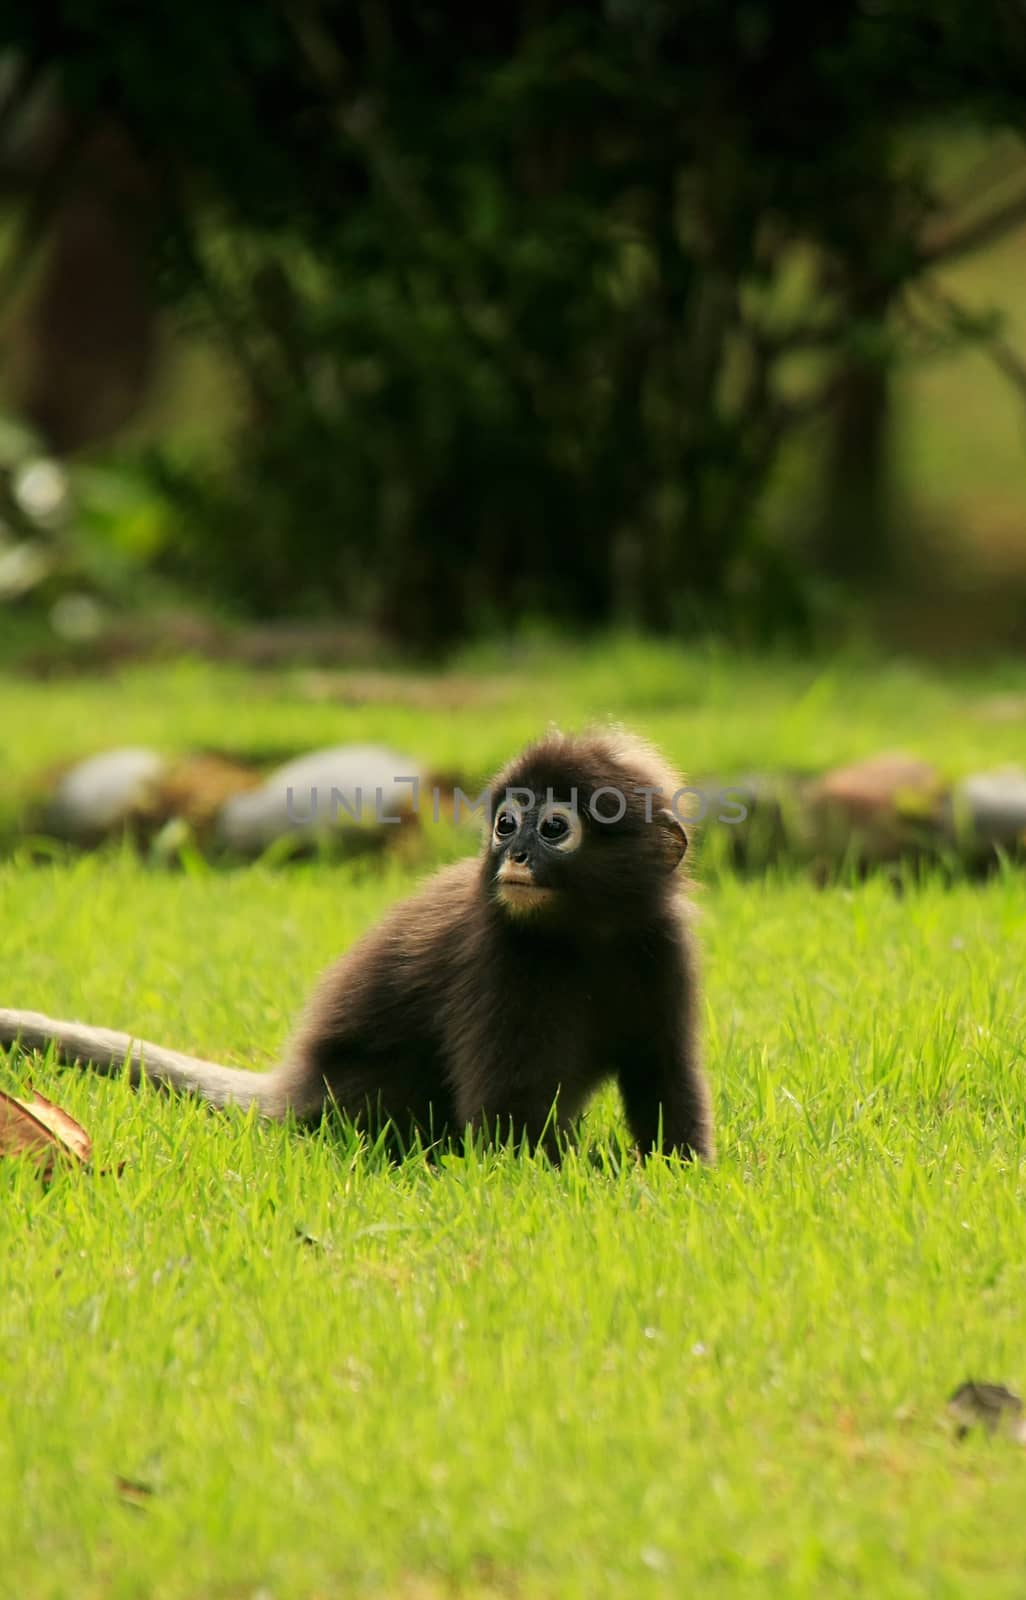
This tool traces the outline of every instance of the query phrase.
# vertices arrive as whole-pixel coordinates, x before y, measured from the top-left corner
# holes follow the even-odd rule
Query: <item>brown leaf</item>
[[[1003,1427],[1020,1443],[1026,1442],[1026,1431],[1024,1427],[1022,1399],[1003,1384],[973,1380],[967,1380],[958,1387],[948,1399],[948,1409],[958,1422],[958,1438],[964,1437],[975,1423],[989,1433],[994,1433]]]
[[[123,1503],[139,1510],[145,1510],[154,1492],[152,1485],[140,1480],[131,1479],[119,1474],[115,1478],[115,1490]]]
[[[92,1141],[85,1129],[63,1109],[33,1089],[31,1102],[19,1101],[35,1119],[46,1127],[62,1144],[68,1148],[84,1162],[90,1161],[92,1151]]]
[[[35,1091],[31,1103],[0,1091],[0,1156],[26,1154],[32,1156],[47,1181],[52,1175],[57,1155],[69,1156],[84,1164],[91,1156],[91,1141],[85,1130],[63,1110]]]

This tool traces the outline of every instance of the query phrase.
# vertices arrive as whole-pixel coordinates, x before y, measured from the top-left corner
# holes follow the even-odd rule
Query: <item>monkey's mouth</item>
[[[533,910],[547,904],[554,896],[555,890],[537,884],[530,869],[506,862],[500,868],[496,876],[496,895],[500,903],[514,912]]]

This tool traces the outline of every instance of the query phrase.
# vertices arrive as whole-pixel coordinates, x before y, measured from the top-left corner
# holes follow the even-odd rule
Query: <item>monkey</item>
[[[633,1141],[642,1155],[660,1151],[713,1160],[713,1117],[697,1039],[699,977],[681,866],[689,839],[668,798],[682,790],[682,782],[652,747],[629,733],[601,728],[572,736],[551,729],[499,772],[482,797],[487,824],[480,854],[440,870],[328,968],[316,985],[280,1066],[267,1073],[223,1066],[111,1031],[52,1020],[33,1012],[0,1009],[0,1045],[54,1051],[58,1059],[199,1096],[214,1106],[254,1106],[267,1118],[316,1121],[334,1106],[360,1127],[449,1142],[469,1132],[553,1151],[601,1082],[616,1078]]]

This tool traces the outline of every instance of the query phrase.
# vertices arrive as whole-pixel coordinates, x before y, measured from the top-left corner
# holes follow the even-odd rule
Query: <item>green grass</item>
[[[1026,1536],[1020,1513],[1025,1458],[1010,1440],[952,1439],[943,1400],[966,1374],[1026,1382],[1021,1313],[1026,1286],[1023,887],[1012,875],[979,889],[930,887],[898,898],[881,883],[817,894],[805,882],[724,883],[702,897],[709,1069],[716,1089],[722,1158],[713,1171],[625,1161],[613,1095],[596,1104],[587,1132],[601,1165],[572,1158],[560,1172],[504,1152],[391,1170],[337,1141],[224,1117],[85,1076],[42,1068],[35,1079],[93,1130],[99,1169],[127,1161],[123,1176],[68,1172],[47,1193],[22,1163],[0,1162],[6,1237],[0,1257],[0,1326],[5,1374],[0,1411],[0,1590],[15,1596],[581,1595],[720,1593],[1020,1595]],[[6,996],[120,1021],[233,1060],[267,1060],[312,975],[404,885],[345,870],[186,879],[90,861],[72,870],[0,869]],[[144,1511],[122,1503],[118,1476],[153,1486]]]
[[[38,787],[41,772],[55,764],[120,744],[147,743],[172,753],[206,746],[271,756],[352,740],[386,741],[419,758],[430,768],[484,778],[552,719],[576,727],[594,718],[618,717],[655,738],[690,775],[785,768],[816,769],[887,749],[903,748],[932,760],[949,774],[1018,758],[1026,718],[1026,664],[1015,659],[957,671],[898,657],[886,662],[858,657],[767,658],[712,643],[687,647],[611,635],[583,649],[530,640],[468,652],[449,670],[432,676],[395,672],[388,696],[348,704],[366,682],[366,673],[281,672],[256,675],[198,662],[128,669],[115,677],[40,682],[0,675],[0,806]],[[424,703],[433,685],[439,702]]]
[[[1022,1448],[1006,1437],[954,1439],[944,1400],[967,1375],[1026,1387],[1022,1310],[1026,1292],[1026,975],[1022,958],[1026,886],[1011,870],[982,885],[815,889],[797,874],[743,883],[726,874],[697,891],[706,978],[704,1025],[721,1154],[712,1170],[632,1162],[612,1090],[594,1104],[581,1153],[558,1170],[505,1151],[392,1167],[331,1131],[303,1135],[41,1064],[33,1078],[95,1136],[95,1172],[63,1171],[47,1191],[25,1163],[0,1160],[0,1594],[30,1600],[482,1596],[761,1595],[1020,1596],[1026,1559]],[[957,769],[1015,757],[1019,729],[977,709],[1026,685],[1019,666],[956,681],[912,668],[771,664],[615,645],[582,658],[550,651],[495,700],[454,710],[316,705],[299,694],[300,678],[251,681],[198,669],[133,674],[119,684],[3,685],[4,732],[22,778],[70,742],[92,749],[109,738],[272,745],[371,734],[408,744],[428,761],[484,770],[553,710],[576,721],[608,709],[660,736],[691,770],[741,761],[807,765],[902,743]],[[316,972],[408,889],[418,868],[401,862],[168,874],[116,853],[48,867],[0,863],[1,999],[109,1022],[236,1063],[270,1064]],[[28,1064],[0,1059],[0,1085],[23,1085]],[[119,1478],[149,1485],[143,1506],[126,1503]]]

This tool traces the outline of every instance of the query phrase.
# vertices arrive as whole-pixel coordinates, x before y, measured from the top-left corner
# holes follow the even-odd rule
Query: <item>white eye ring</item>
[[[550,805],[543,810],[538,819],[537,828],[538,834],[547,847],[565,853],[571,853],[579,847],[583,837],[583,826],[578,811],[572,807],[556,805]],[[566,830],[560,838],[552,840],[545,838],[543,831],[545,824],[556,817],[566,824]]]
[[[503,801],[495,817],[492,830],[494,840],[500,844],[504,844],[514,837],[521,827],[523,820],[523,811],[517,802],[508,799]],[[511,816],[515,822],[514,828],[508,832],[500,832],[499,825],[506,816]]]

